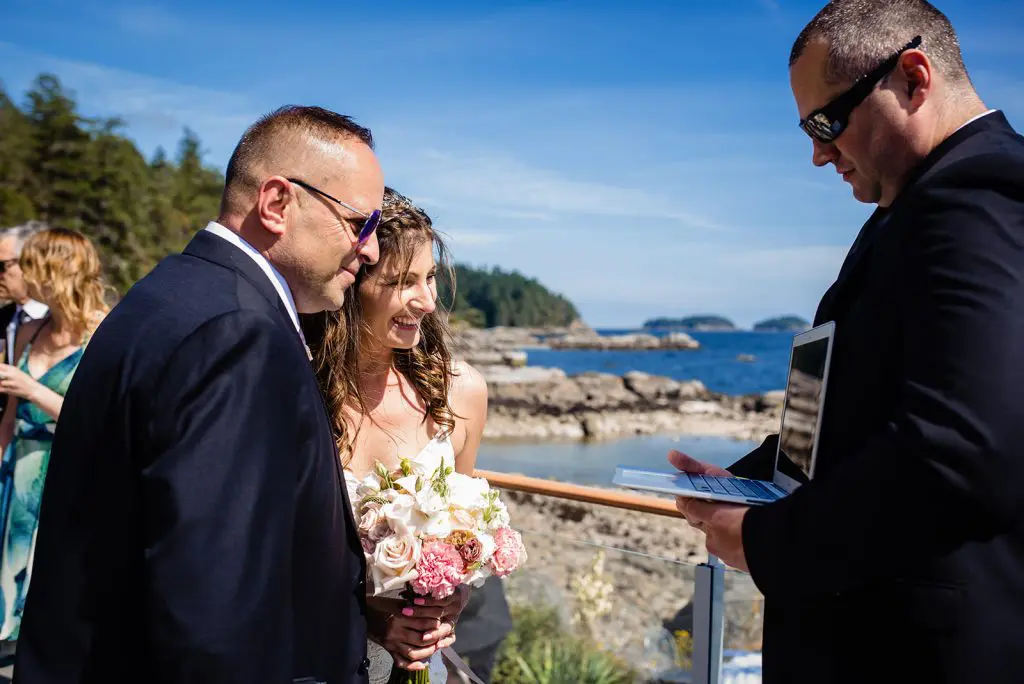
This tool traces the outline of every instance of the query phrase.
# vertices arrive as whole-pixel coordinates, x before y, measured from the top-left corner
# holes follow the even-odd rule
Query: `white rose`
[[[419,559],[421,548],[419,540],[411,534],[396,534],[379,541],[373,554],[371,567],[375,596],[401,588],[418,576],[416,565]]]
[[[389,536],[393,531],[388,522],[382,513],[382,506],[378,503],[373,503],[365,506],[358,522],[358,530],[360,535],[375,543]]]
[[[454,508],[451,513],[451,524],[453,531],[458,530],[473,532],[483,527],[479,509],[475,510],[470,510],[459,508]]]
[[[486,479],[473,477],[460,473],[453,473],[448,476],[449,501],[458,508],[469,509],[483,508],[486,504],[485,496],[490,489]]]
[[[382,514],[397,533],[402,534],[415,534],[427,523],[427,517],[418,510],[416,499],[410,494],[397,494],[392,501],[384,505],[381,510]]]
[[[446,499],[440,495],[430,486],[426,486],[416,494],[416,505],[419,512],[425,517],[425,521],[420,529],[424,536],[446,537],[452,532],[452,526],[450,508]]]
[[[453,529],[451,515],[447,510],[429,515],[426,521],[420,529],[423,536],[428,537],[446,538],[452,533]]]
[[[443,497],[431,486],[426,486],[416,494],[416,500],[418,508],[426,515],[430,516],[449,509],[448,501]]]

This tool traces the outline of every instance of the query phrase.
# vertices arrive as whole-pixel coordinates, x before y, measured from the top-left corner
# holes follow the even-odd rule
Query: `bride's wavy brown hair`
[[[90,240],[76,231],[63,228],[48,228],[26,239],[19,261],[30,296],[46,304],[52,309],[59,311],[81,342],[92,333],[110,308],[109,303],[114,297],[113,291],[103,279],[101,263],[96,249]]]
[[[402,276],[398,279],[401,283],[411,266],[416,250],[425,243],[430,243],[434,251],[438,277],[448,279],[448,292],[455,294],[454,272],[445,242],[433,227],[430,217],[407,198],[390,188],[385,188],[381,221],[376,231],[381,256],[377,264],[363,267],[346,296],[342,310],[302,317],[311,346],[318,378],[333,425],[342,463],[347,465],[351,459],[354,440],[359,428],[346,417],[346,408],[355,409],[364,417],[369,415],[368,405],[359,383],[359,348],[374,335],[364,321],[358,289],[365,279],[380,269],[396,268]],[[393,367],[408,379],[426,407],[424,420],[432,419],[443,435],[452,433],[455,416],[449,402],[453,373],[447,321],[448,310],[438,302],[438,307],[421,320],[419,343],[412,349],[393,349]]]

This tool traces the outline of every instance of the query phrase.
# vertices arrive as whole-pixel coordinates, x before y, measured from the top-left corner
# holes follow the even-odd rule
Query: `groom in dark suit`
[[[285,107],[260,120],[244,134],[229,163],[219,219],[197,234],[182,254],[166,259],[127,294],[94,335],[64,401],[47,476],[31,587],[17,648],[14,679],[21,684],[144,682],[149,683],[349,683],[365,681],[364,564],[326,414],[298,323],[298,314],[339,308],[361,264],[377,261],[375,230],[384,187],[370,132],[343,116],[315,107]]]
[[[765,597],[764,682],[978,682],[1006,684],[1024,681],[1019,663],[1024,634],[1024,283],[1024,142],[1000,112],[986,109],[967,77],[954,31],[946,17],[923,0],[835,0],[798,37],[791,56],[791,82],[804,130],[812,139],[814,165],[835,167],[860,201],[878,204],[816,312],[815,324],[835,320],[836,332],[814,479],[777,503],[752,509],[679,499],[679,508],[694,525],[707,532],[708,551],[749,572]],[[732,467],[735,475],[771,478],[777,436]],[[728,475],[675,452],[669,459],[684,470]]]

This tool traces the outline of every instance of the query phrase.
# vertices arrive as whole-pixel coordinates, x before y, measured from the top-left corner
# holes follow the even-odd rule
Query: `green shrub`
[[[635,675],[627,664],[598,648],[591,640],[568,631],[562,624],[555,609],[551,607],[512,606],[514,628],[502,645],[492,679],[493,684],[561,684],[569,682],[584,684],[629,684],[635,680]]]
[[[515,662],[519,669],[517,681],[528,682],[532,684],[562,684],[570,682],[578,682],[582,684],[630,684],[634,679],[632,673],[612,656],[599,650],[579,639],[565,639],[557,642],[536,643],[526,654],[515,654]]]

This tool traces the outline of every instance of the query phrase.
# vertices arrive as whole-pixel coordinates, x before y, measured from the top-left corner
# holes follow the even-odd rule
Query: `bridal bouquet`
[[[423,595],[442,600],[453,594],[460,584],[479,587],[488,576],[507,576],[527,560],[520,533],[511,528],[507,508],[486,480],[454,472],[454,459],[449,453],[427,448],[415,457],[402,459],[399,470],[391,472],[378,462],[374,470],[356,488],[353,503],[357,515],[359,536],[365,554],[374,596],[412,598]],[[429,683],[428,671],[407,671],[394,668],[390,682]]]

